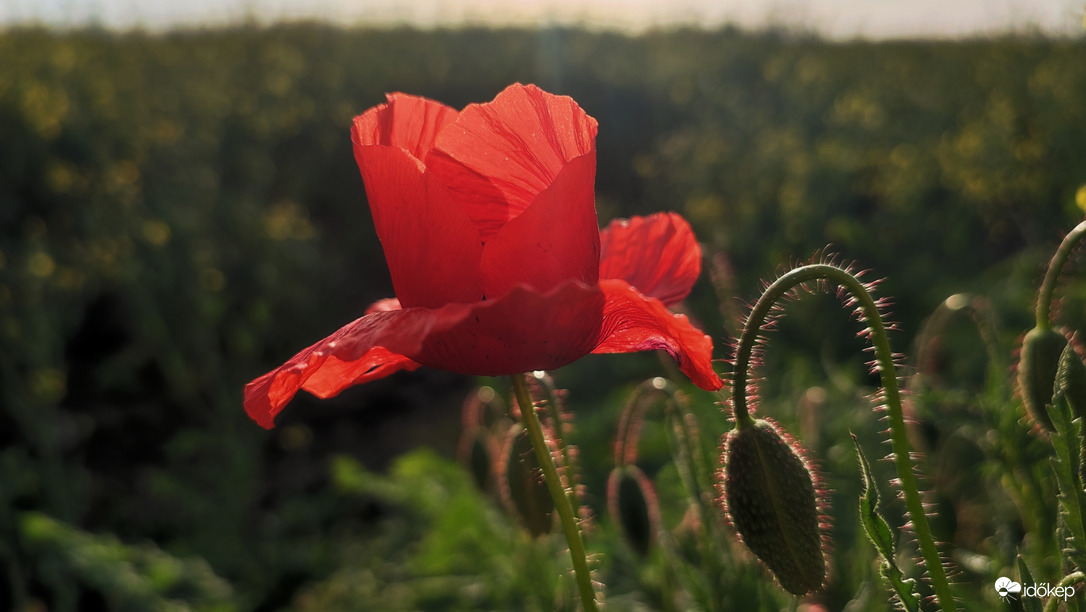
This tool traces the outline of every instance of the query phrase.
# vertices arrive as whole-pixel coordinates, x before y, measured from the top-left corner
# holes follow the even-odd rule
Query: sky
[[[1076,35],[1083,32],[1084,0],[253,0],[0,0],[0,26],[39,24],[63,27],[98,25],[119,29],[142,28],[157,30],[175,27],[214,26],[249,20],[267,23],[283,20],[314,19],[348,25],[413,25],[424,27],[476,24],[505,25],[574,24],[636,32],[654,27],[696,24],[711,27],[732,24],[749,28],[779,27],[817,33],[832,38],[871,38],[951,37],[1037,31],[1058,35]]]

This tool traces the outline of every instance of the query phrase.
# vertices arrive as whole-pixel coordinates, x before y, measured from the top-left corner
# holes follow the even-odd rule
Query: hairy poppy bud
[[[620,528],[628,543],[635,552],[642,556],[647,555],[656,538],[656,533],[659,526],[659,509],[657,499],[651,483],[645,474],[635,465],[614,468],[609,477],[607,490],[609,511],[612,519]]]
[[[510,428],[502,455],[503,463],[500,481],[502,498],[509,511],[517,517],[534,538],[549,533],[553,526],[554,503],[544,479],[527,431],[522,428],[518,423]]]
[[[1018,370],[1018,381],[1020,397],[1028,413],[1034,421],[1050,432],[1053,428],[1052,422],[1046,411],[1046,406],[1051,403],[1060,356],[1067,343],[1066,337],[1061,333],[1052,329],[1043,329],[1036,327],[1028,332],[1023,339]]]
[[[820,513],[812,471],[801,456],[770,421],[758,420],[751,425],[737,427],[725,436],[723,494],[727,513],[744,542],[766,565],[785,589],[797,596],[822,589],[826,574],[826,565],[820,529]]]

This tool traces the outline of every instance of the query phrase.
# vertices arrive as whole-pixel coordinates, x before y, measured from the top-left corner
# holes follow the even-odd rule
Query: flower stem
[[[549,449],[528,387],[523,374],[511,375],[515,397],[520,408],[523,424],[528,433],[538,461],[560,519],[568,546],[576,580],[585,612],[597,612],[595,594],[579,527],[570,501],[562,484],[552,455]]]
[[[1058,583],[1057,587],[1062,587],[1066,588],[1079,582],[1086,580],[1086,576],[1081,572],[1075,572],[1066,576]],[[1056,612],[1059,608],[1059,604],[1062,603],[1061,598],[1051,595],[1044,606],[1044,612]]]
[[[1070,231],[1064,238],[1050,261],[1042,286],[1038,294],[1038,299],[1036,309],[1036,326],[1043,330],[1050,329],[1050,318],[1051,304],[1056,284],[1066,262],[1075,246],[1086,233],[1086,221],[1083,221]]]
[[[865,285],[849,271],[831,264],[819,263],[793,269],[779,278],[766,289],[753,308],[745,324],[736,353],[733,387],[732,404],[737,427],[747,427],[754,422],[747,407],[748,377],[754,347],[760,332],[775,303],[796,287],[805,283],[829,280],[845,289],[861,313],[875,351],[876,368],[881,378],[885,405],[890,427],[892,454],[910,521],[939,606],[943,610],[956,610],[954,599],[931,530],[918,488],[905,427],[896,371],[888,337],[878,306]]]

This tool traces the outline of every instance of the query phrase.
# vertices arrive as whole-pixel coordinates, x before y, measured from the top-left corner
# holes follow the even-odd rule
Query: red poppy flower
[[[491,103],[470,105],[460,112],[430,100],[398,93],[354,119],[352,138],[376,229],[383,247],[397,298],[378,301],[362,316],[245,387],[245,408],[251,417],[266,428],[300,388],[325,399],[351,386],[424,365],[464,374],[499,375],[557,368],[590,353],[615,353],[665,349],[699,387],[716,390],[722,385],[711,364],[711,339],[665,307],[685,297],[700,272],[700,251],[689,225],[673,212],[614,222],[600,233],[594,205],[596,122],[571,99],[518,84],[506,88]]]

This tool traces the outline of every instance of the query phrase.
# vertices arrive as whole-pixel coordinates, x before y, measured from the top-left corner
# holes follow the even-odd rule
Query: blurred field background
[[[1032,325],[1032,296],[1052,249],[1086,210],[1086,48],[1081,37],[1010,36],[957,41],[835,42],[789,32],[681,29],[629,35],[562,27],[538,29],[347,29],[303,24],[160,33],[12,28],[0,36],[0,610],[229,610],[556,609],[551,575],[565,567],[560,545],[531,542],[455,465],[462,403],[476,384],[508,385],[422,370],[353,389],[332,401],[299,397],[267,433],[241,411],[242,385],[358,315],[391,289],[347,133],[353,116],[399,90],[458,106],[488,100],[514,80],[571,96],[600,122],[597,188],[600,224],[616,217],[675,209],[691,221],[706,250],[705,273],[685,307],[714,338],[721,359],[738,329],[738,315],[766,278],[826,247],[880,277],[901,330],[893,340],[917,371],[916,339],[926,319],[952,294],[983,295],[996,362],[968,323],[939,334],[927,384],[941,390],[919,439],[930,444],[935,485],[946,488],[935,521],[981,611],[994,602],[991,583],[1022,533],[1014,508],[984,462],[985,402],[1013,413],[1007,389],[1014,339]],[[855,499],[859,477],[846,428],[878,447],[880,426],[864,398],[872,389],[856,327],[832,298],[812,297],[790,306],[768,354],[765,410],[806,442],[834,488],[836,577],[821,601],[829,609],[886,609],[871,547],[856,539]],[[654,355],[589,357],[554,374],[569,391],[591,504],[601,516],[615,420],[626,393],[643,378],[669,373]],[[654,609],[653,591],[603,517],[595,543],[615,609]],[[751,568],[731,610],[760,596],[764,610],[797,606]],[[709,449],[727,427],[714,396],[693,390]],[[1086,320],[1086,285],[1068,284],[1061,321],[1075,329]],[[663,503],[669,504],[665,448],[656,453]],[[679,507],[664,513],[672,528],[682,520]]]

